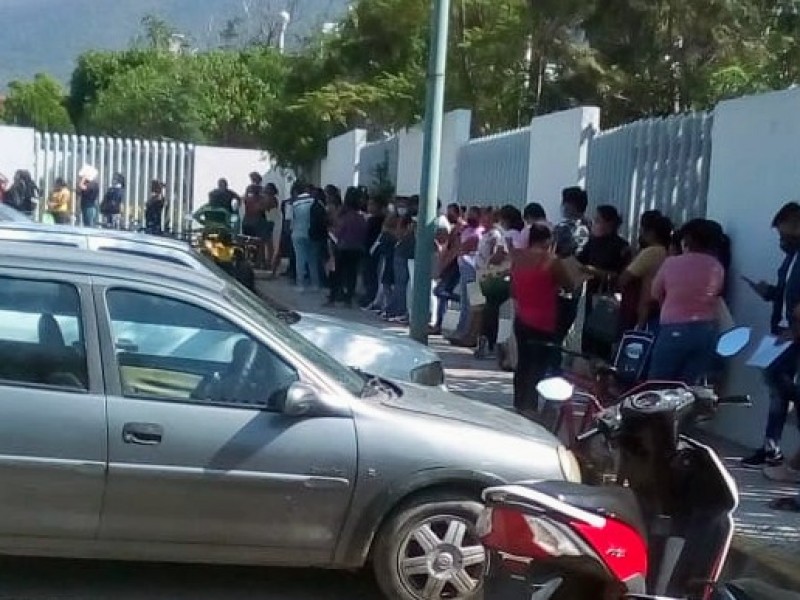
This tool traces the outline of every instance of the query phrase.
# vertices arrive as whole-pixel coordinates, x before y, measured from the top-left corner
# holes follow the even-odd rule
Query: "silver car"
[[[486,559],[474,529],[482,488],[525,479],[579,479],[574,457],[545,430],[519,416],[430,387],[393,383],[351,371],[297,333],[237,284],[156,260],[69,248],[0,241],[0,553],[110,559],[359,568],[370,562],[388,599],[473,598],[479,591]]]
[[[309,313],[298,313],[268,297],[262,297],[264,301],[295,329],[312,342],[345,364],[379,376],[433,386],[443,386],[444,373],[439,356],[427,347],[410,339],[372,327],[356,324],[332,317]],[[108,230],[37,224],[29,221],[25,222],[0,223],[0,240],[34,242],[82,247],[101,252],[115,252],[156,258],[224,278],[229,277],[210,260],[194,250],[186,243],[169,238]]]

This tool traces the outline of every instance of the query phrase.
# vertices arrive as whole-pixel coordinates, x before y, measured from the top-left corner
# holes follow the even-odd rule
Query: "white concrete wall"
[[[396,187],[396,194],[402,196],[420,194],[420,185],[422,169],[423,130],[421,124],[401,131],[397,134],[398,142],[398,169]]]
[[[800,90],[796,89],[723,102],[715,109],[708,202],[708,217],[719,221],[732,238],[731,308],[737,324],[754,326],[757,337],[767,332],[770,315],[770,306],[756,297],[740,279],[741,275],[774,282],[782,257],[776,234],[770,226],[773,216],[785,202],[800,199]],[[735,362],[730,370],[729,393],[750,393],[754,400],[754,409],[725,409],[712,425],[717,432],[747,445],[756,446],[762,443],[769,399],[758,370],[744,366],[744,357]],[[797,446],[796,415],[791,415],[785,431],[786,448]]]
[[[440,167],[439,198],[444,205],[456,199],[458,154],[461,146],[470,140],[471,111],[460,109],[444,114]],[[396,186],[396,194],[403,196],[408,196],[422,193],[420,187],[423,166],[422,161],[424,133],[421,125],[398,132],[398,170]]]
[[[0,126],[0,172],[11,182],[15,171],[22,169],[29,170],[32,174],[35,169],[35,129],[11,126]]]
[[[272,176],[275,167],[268,153],[258,150],[195,146],[195,161],[193,187],[194,195],[192,206],[194,211],[208,201],[208,193],[216,187],[218,179],[224,178],[228,180],[230,188],[242,195],[249,184],[249,174],[254,171],[267,175],[265,180],[279,183],[285,178],[278,173],[274,173],[277,177]],[[288,193],[287,185],[278,185],[280,192]]]
[[[578,185],[585,186],[589,142],[594,133],[599,130],[600,110],[595,107],[580,107],[575,109],[554,113],[534,118],[531,123],[531,145],[529,161],[527,201],[541,203],[551,220],[557,220],[560,213],[561,192],[563,188]]]
[[[321,161],[320,185],[333,184],[340,188],[343,194],[348,187],[359,185],[359,160],[361,149],[366,143],[366,130],[360,129],[355,129],[332,139],[328,141],[327,157]]]

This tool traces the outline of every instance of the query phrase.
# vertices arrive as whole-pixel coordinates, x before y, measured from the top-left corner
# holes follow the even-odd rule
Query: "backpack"
[[[315,199],[310,210],[310,216],[309,237],[311,240],[320,241],[327,239],[328,235],[328,216],[326,206]]]
[[[123,200],[122,188],[113,187],[107,191],[100,206],[100,213],[106,215],[113,215],[121,213],[121,207]]]

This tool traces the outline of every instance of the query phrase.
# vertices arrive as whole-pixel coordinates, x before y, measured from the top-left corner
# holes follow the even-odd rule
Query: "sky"
[[[140,31],[141,18],[148,14],[156,14],[167,20],[182,32],[186,32],[202,43],[208,43],[229,18],[243,15],[245,2],[278,12],[295,4],[295,13],[287,35],[289,41],[308,32],[309,28],[342,16],[347,0],[0,0],[0,89],[4,89],[10,80],[31,78],[38,72],[47,72],[68,83],[77,56],[89,49],[121,49],[130,45]]]

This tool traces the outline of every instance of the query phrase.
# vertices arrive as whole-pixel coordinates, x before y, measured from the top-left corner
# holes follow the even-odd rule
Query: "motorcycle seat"
[[[575,507],[609,518],[613,518],[631,527],[645,540],[647,539],[647,530],[644,517],[634,492],[628,488],[616,486],[591,486],[561,481],[544,481],[529,485],[531,489],[549,495]]]

